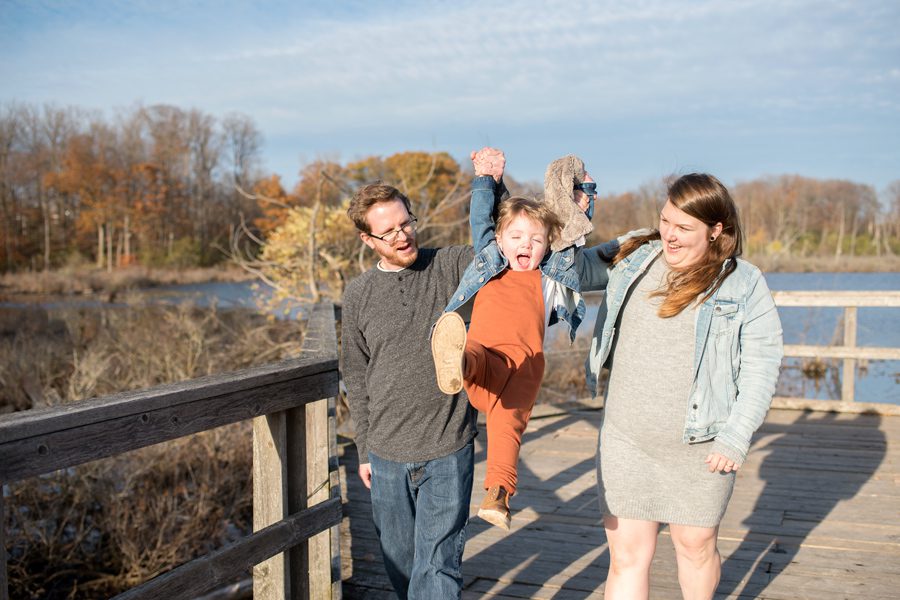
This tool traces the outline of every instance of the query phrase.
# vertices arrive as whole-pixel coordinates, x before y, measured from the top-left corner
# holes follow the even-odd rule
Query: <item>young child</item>
[[[596,186],[587,175],[580,160],[572,156],[551,163],[546,180],[547,198],[542,202],[517,196],[500,201],[494,228],[494,207],[503,189],[501,181],[505,160],[501,152],[487,148],[472,155],[475,172],[471,201],[470,222],[476,256],[432,333],[432,347],[438,383],[443,392],[453,395],[465,386],[471,405],[487,416],[487,469],[484,486],[488,491],[477,514],[488,522],[508,530],[510,524],[509,497],[516,493],[517,463],[521,439],[537,397],[544,370],[543,344],[545,328],[561,319],[568,323],[572,341],[586,310],[579,289],[576,246],[592,228],[584,212],[592,208]],[[457,309],[467,309],[474,296],[469,333]],[[562,180],[566,189],[561,195],[555,188]],[[563,223],[556,213],[565,213],[569,220]]]

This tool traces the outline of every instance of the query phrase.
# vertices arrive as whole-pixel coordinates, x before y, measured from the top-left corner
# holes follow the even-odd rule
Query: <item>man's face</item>
[[[391,270],[409,267],[415,262],[418,252],[415,229],[408,233],[402,230],[404,226],[408,225],[412,218],[401,200],[394,200],[386,202],[380,202],[372,206],[365,215],[372,235],[360,232],[361,239],[381,257],[382,267]],[[397,236],[392,244],[372,236],[382,236],[398,230]]]

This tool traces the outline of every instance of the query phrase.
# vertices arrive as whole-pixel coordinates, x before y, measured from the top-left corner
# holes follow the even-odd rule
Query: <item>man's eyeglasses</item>
[[[388,244],[394,244],[397,240],[401,231],[408,236],[416,231],[417,218],[413,217],[399,228],[380,235],[368,234],[369,236],[380,240]]]

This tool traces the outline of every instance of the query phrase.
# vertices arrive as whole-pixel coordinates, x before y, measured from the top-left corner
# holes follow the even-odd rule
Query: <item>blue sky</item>
[[[896,0],[669,0],[549,2],[535,0],[408,2],[235,2],[148,0],[0,1],[0,102],[52,103],[100,110],[111,117],[116,109],[160,103],[200,109],[219,118],[234,110],[252,117],[264,136],[263,165],[292,185],[302,164],[321,157],[343,160],[407,150],[445,150],[463,161],[470,150],[490,143],[507,151],[509,172],[518,179],[540,181],[547,162],[568,152],[580,155],[605,192],[623,192],[670,173],[707,170],[729,183],[790,172],[820,178],[845,178],[882,189],[900,177],[900,6]]]

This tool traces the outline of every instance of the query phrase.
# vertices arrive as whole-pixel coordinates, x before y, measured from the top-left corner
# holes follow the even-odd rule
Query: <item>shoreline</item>
[[[814,272],[829,273],[881,273],[900,272],[900,255],[866,256],[853,256],[836,258],[832,256],[794,257],[790,256],[744,255],[743,258],[759,268],[764,272],[781,273],[810,273]]]
[[[222,282],[239,282],[255,279],[252,275],[235,266],[182,269],[165,269],[141,267],[122,267],[112,272],[94,269],[63,269],[54,271],[9,273],[0,275],[0,302],[11,296],[45,296],[94,298],[103,296],[112,297],[130,290],[145,289],[167,286]]]
[[[76,269],[66,268],[54,271],[7,273],[0,275],[0,302],[12,296],[22,297],[35,296],[74,297],[95,298],[105,296],[112,297],[130,290],[167,286],[222,282],[252,281],[255,277],[236,266],[181,269],[167,269],[133,266],[118,269],[112,272],[95,269]],[[900,272],[900,255],[880,256],[828,257],[803,257],[753,255],[742,257],[767,273],[881,273]]]

